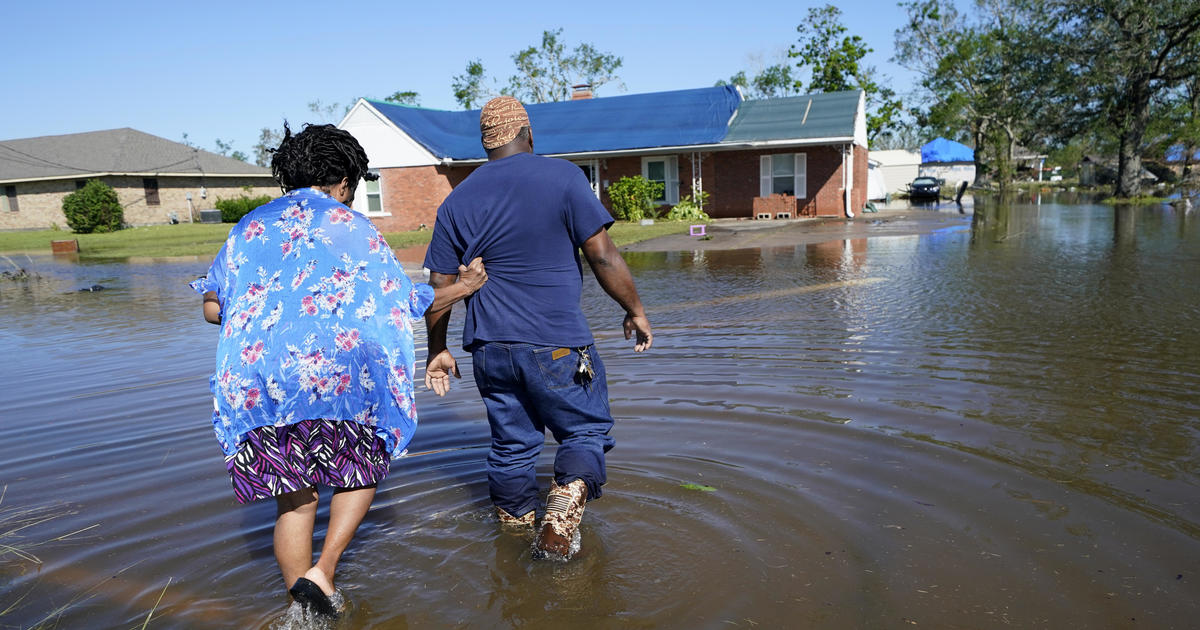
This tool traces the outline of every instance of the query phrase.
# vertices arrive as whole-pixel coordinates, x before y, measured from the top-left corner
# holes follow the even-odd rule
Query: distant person
[[[284,138],[272,158],[272,172],[286,194],[248,213],[232,230],[205,277],[190,283],[202,295],[205,320],[223,326],[217,345],[216,372],[210,382],[215,399],[213,422],[237,500],[243,503],[274,496],[278,507],[273,548],[286,586],[297,601],[321,615],[336,616],[334,577],[339,558],[351,541],[394,457],[403,453],[418,424],[413,397],[414,353],[412,320],[470,295],[487,281],[480,260],[458,268],[459,282],[434,289],[426,284],[412,284],[374,224],[348,207],[360,179],[369,179],[366,154],[352,135],[331,125],[309,125],[294,136],[285,123]],[[328,531],[318,561],[313,564],[313,536],[319,484],[333,488]]]
[[[487,465],[490,495],[502,524],[534,527],[539,488],[534,467],[548,428],[558,443],[554,473],[536,546],[543,553],[569,558],[587,500],[598,498],[606,478],[605,453],[614,445],[605,372],[580,305],[582,287],[581,248],[600,285],[626,312],[623,324],[626,339],[636,333],[635,352],[646,351],[652,344],[651,328],[630,273],[606,230],[613,220],[595,196],[580,168],[571,162],[534,155],[530,123],[524,107],[513,97],[503,96],[489,101],[481,111],[480,130],[488,160],[454,189],[439,208],[425,262],[433,287],[452,286],[462,262],[480,256],[488,263],[489,282],[468,301],[462,338],[464,349],[472,353],[475,381],[487,411],[492,437]],[[441,396],[449,389],[450,375],[459,376],[457,365],[446,344],[449,308],[425,315],[430,338],[425,384]]]

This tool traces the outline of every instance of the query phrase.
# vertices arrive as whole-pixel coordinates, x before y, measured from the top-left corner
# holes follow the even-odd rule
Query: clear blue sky
[[[128,2],[66,2],[35,0],[7,3],[0,49],[4,96],[0,101],[0,140],[128,127],[179,141],[185,132],[193,143],[211,151],[219,137],[249,155],[262,127],[279,127],[284,117],[294,125],[315,119],[306,104],[315,101],[348,104],[357,96],[380,98],[399,90],[417,91],[421,106],[457,110],[449,85],[470,59],[480,58],[489,74],[504,83],[513,70],[511,54],[540,41],[542,30],[561,27],[568,48],[584,41],[624,58],[620,73],[627,94],[709,86],[743,68],[749,71],[778,61],[797,37],[796,28],[810,8],[826,2],[667,0],[568,2],[522,1],[492,4],[460,0],[344,3],[296,1]],[[895,29],[904,22],[904,14],[894,1],[835,2],[843,12],[843,24],[875,49],[869,60],[903,95],[913,76],[891,62]],[[606,85],[599,96],[622,93]]]

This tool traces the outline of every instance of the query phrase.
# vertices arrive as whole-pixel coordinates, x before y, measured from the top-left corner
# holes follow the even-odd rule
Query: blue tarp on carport
[[[1184,153],[1185,153],[1183,145],[1174,145],[1169,147],[1165,155],[1166,161],[1171,162],[1182,162],[1184,159]],[[1191,161],[1200,161],[1200,149],[1196,149]]]
[[[972,149],[960,143],[939,137],[921,147],[922,164],[933,163],[966,162],[974,162],[974,155]]]
[[[741,101],[740,94],[731,86],[715,87],[526,105],[530,117],[536,153],[551,155],[603,151],[719,143],[725,136],[729,121]],[[438,158],[460,160],[483,159],[487,156],[480,143],[479,110],[457,111],[435,110],[371,101],[371,105]]]

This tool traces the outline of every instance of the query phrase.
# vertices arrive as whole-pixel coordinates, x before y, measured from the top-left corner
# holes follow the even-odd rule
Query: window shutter
[[[158,186],[158,181],[154,178],[143,178],[146,205],[160,205]]]
[[[799,199],[807,197],[807,175],[806,171],[807,157],[806,153],[798,153],[794,155],[794,185],[795,197]]]
[[[764,155],[760,157],[760,197],[766,197],[770,196],[772,189],[772,167],[770,155]]]

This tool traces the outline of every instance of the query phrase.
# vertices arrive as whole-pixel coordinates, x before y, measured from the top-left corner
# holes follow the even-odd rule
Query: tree
[[[1197,177],[1193,167],[1197,153],[1200,153],[1200,73],[1190,79],[1178,93],[1171,111],[1170,120],[1174,123],[1173,127],[1174,133],[1170,135],[1170,146],[1166,148],[1173,153],[1177,151],[1182,162],[1182,178],[1185,185],[1195,187]]]
[[[1160,181],[1173,182],[1176,174],[1168,168],[1167,162],[1174,161],[1181,163],[1183,177],[1191,174],[1195,154],[1200,148],[1200,112],[1197,108],[1200,103],[1200,76],[1177,88],[1169,90],[1152,101],[1145,142],[1146,150],[1143,154],[1143,166],[1159,177]]]
[[[742,88],[744,92],[750,89],[750,82],[747,78],[745,70],[740,70],[727,80],[725,79],[720,79],[713,85],[719,87],[719,86],[732,85]]]
[[[337,102],[326,104],[318,99],[307,104],[309,111],[315,115],[314,124],[336,124],[350,109],[350,105],[343,106]],[[350,102],[356,102],[357,98]]]
[[[215,152],[221,155],[230,157],[244,162],[248,162],[248,156],[239,150],[232,150],[232,142],[226,142],[218,138],[215,141],[216,148]]]
[[[610,53],[601,52],[589,43],[581,43],[574,50],[572,55],[568,59],[570,68],[581,83],[589,85],[593,92],[601,86],[610,83],[621,85],[620,79],[616,72],[623,64],[623,59]],[[570,94],[566,93],[563,98],[570,98]],[[557,32],[561,35],[561,28]]]
[[[260,130],[260,138],[253,148],[255,155],[255,163],[261,167],[267,167],[270,165],[271,155],[283,140],[283,134],[282,130],[275,130],[265,127]]]
[[[952,0],[916,0],[901,4],[908,12],[909,24],[896,31],[896,59],[922,75],[921,85],[927,97],[927,108],[917,116],[923,126],[952,137],[964,131],[975,148],[976,184],[986,184],[995,179],[1004,187],[1013,175],[1013,147],[1019,142],[1033,142],[1045,127],[1036,123],[1051,91],[1045,78],[1056,74],[1048,65],[1054,63],[1052,55],[1045,55],[1036,13],[1025,0],[977,0],[978,12],[971,21],[959,14]]]
[[[123,223],[123,210],[116,193],[112,187],[98,179],[89,179],[83,187],[64,197],[62,207],[67,224],[75,233],[110,232],[120,230]]]
[[[419,94],[414,91],[398,91],[382,99],[383,101],[391,103],[419,106]]]
[[[918,147],[922,144],[920,126],[912,121],[894,124],[888,129],[882,131],[870,141],[872,150],[882,150],[901,149],[910,150]]]
[[[746,99],[758,99],[782,97],[793,95],[799,93],[798,88],[799,83],[794,77],[792,71],[792,65],[788,63],[779,63],[764,68],[752,78],[747,78],[746,71],[742,70],[735,74],[728,80],[720,80],[714,85],[734,85],[740,87]]]
[[[807,20],[796,27],[800,41],[789,48],[788,57],[799,58],[798,66],[810,68],[809,92],[824,92],[843,91],[858,88],[857,79],[864,73],[860,63],[864,56],[873,51],[859,36],[842,36],[848,31],[840,22],[841,10],[831,5],[818,8],[809,8]]]
[[[1070,95],[1061,105],[1061,112],[1078,127],[1082,124],[1105,124],[1113,127],[1119,138],[1116,198],[1136,197],[1141,191],[1142,157],[1154,99],[1195,78],[1200,71],[1200,3],[1174,0],[1046,0],[1052,40],[1058,43],[1058,54],[1067,61],[1065,75],[1069,80],[1063,91]]]
[[[561,41],[562,29],[543,31],[541,45],[528,47],[511,55],[518,73],[509,77],[508,84],[499,92],[511,95],[526,103],[538,103],[567,100],[571,97],[571,87],[576,84],[589,84],[594,92],[604,85],[620,81],[616,73],[623,63],[622,58],[599,50],[589,43],[579,44],[568,52],[565,44]],[[454,76],[452,83],[455,99],[467,110],[479,105],[497,92],[487,87],[488,81],[481,61],[476,59],[468,62],[464,74]]]
[[[455,99],[465,109],[472,109],[477,106],[481,106],[486,98],[492,93],[484,88],[485,77],[485,71],[481,60],[475,59],[468,62],[463,74],[454,76],[451,85]]]
[[[841,11],[832,4],[819,8],[810,8],[807,20],[798,25],[799,41],[789,49],[788,57],[800,60],[795,64],[799,68],[808,68],[810,76],[807,87],[798,79],[794,81],[794,90],[812,92],[831,92],[857,89],[864,92],[866,101],[868,137],[873,138],[896,123],[902,111],[902,104],[892,89],[877,82],[875,68],[862,64],[863,57],[873,51],[860,36],[844,34],[848,31],[840,22]]]
[[[543,31],[541,47],[531,46],[512,55],[512,59],[518,72],[510,78],[505,92],[524,102],[539,103],[568,100],[571,96],[571,86],[578,83],[588,83],[594,92],[602,85],[619,80],[615,71],[624,63],[620,57],[600,51],[587,42],[577,46],[568,54],[560,39],[562,28],[551,31]]]

